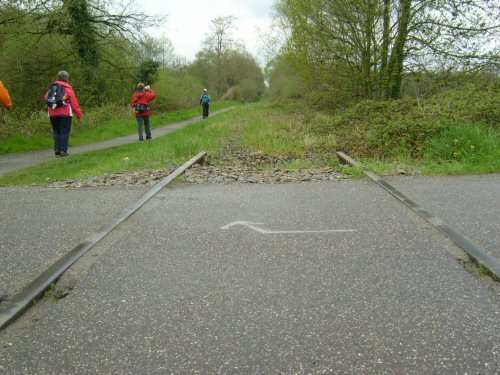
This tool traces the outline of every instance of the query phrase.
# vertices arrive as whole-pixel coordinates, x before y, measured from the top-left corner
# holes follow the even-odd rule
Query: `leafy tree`
[[[77,52],[83,64],[95,68],[99,65],[99,54],[95,27],[92,21],[92,17],[86,0],[64,0],[64,5],[67,9],[70,21],[68,25],[68,31],[71,35],[73,39],[74,48]]]
[[[0,0],[0,45],[2,56],[0,60],[0,76],[10,86],[16,105],[16,109],[28,112],[40,107],[41,98],[48,83],[54,80],[57,71],[63,69],[69,71],[72,84],[77,90],[80,99],[85,107],[111,102],[128,102],[131,89],[136,81],[139,63],[149,57],[141,55],[141,45],[148,43],[147,35],[143,32],[144,28],[158,23],[162,18],[148,16],[136,8],[133,1],[121,4],[113,0]]]
[[[281,56],[280,58],[276,58],[268,62],[265,71],[266,79],[269,85],[268,94],[275,97],[288,98],[300,98],[304,93],[306,84],[301,76],[297,71],[292,64],[288,63],[286,56]]]
[[[205,47],[197,54],[194,62],[189,66],[188,71],[195,76],[200,78],[211,91],[218,96],[234,99],[253,100],[261,95],[264,90],[264,83],[262,71],[253,57],[233,39],[231,32],[234,28],[234,17],[230,16],[226,17],[219,17],[213,20],[210,31],[207,35],[204,43]],[[242,83],[245,88],[242,88]]]
[[[146,37],[144,41],[141,46],[141,58],[144,60],[151,60],[159,62],[161,68],[174,67],[179,62],[178,58],[174,53],[174,48],[172,42],[164,34],[158,38]]]
[[[465,0],[338,0],[334,2],[327,0],[280,0],[276,7],[279,21],[287,26],[286,59],[294,66],[298,73],[312,85],[325,85],[342,89],[354,97],[398,98],[401,94],[402,83],[405,71],[426,69],[436,71],[444,68],[464,71],[492,66],[499,58],[499,46],[492,42],[499,39],[499,24],[495,17],[500,12],[500,4],[494,1],[482,0],[475,1]]]
[[[194,76],[199,78],[207,88],[214,88],[212,91],[218,96],[233,99],[252,100],[260,96],[264,90],[264,81],[262,71],[253,57],[247,52],[243,50],[228,50],[220,58],[215,54],[209,51],[202,51],[198,53],[196,59],[188,68],[188,72]],[[252,86],[255,90],[253,94],[242,97],[242,92],[241,87],[236,90],[235,88],[241,85],[243,81],[247,81],[246,88],[250,87],[248,80],[255,82]]]
[[[142,62],[139,68],[138,76],[138,80],[143,83],[147,85],[151,85],[158,80],[158,71],[160,67],[160,63],[156,61],[152,60],[147,60]]]

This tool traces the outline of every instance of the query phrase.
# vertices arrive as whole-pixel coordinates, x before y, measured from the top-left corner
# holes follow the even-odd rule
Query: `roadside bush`
[[[293,67],[284,60],[279,59],[274,61],[266,68],[267,72],[267,78],[269,86],[265,93],[265,97],[273,99],[276,98],[286,100],[290,98],[302,98],[306,87],[306,82],[298,75]]]
[[[159,76],[159,80],[153,87],[158,95],[154,102],[154,109],[159,112],[163,112],[174,111],[180,109],[193,107],[198,104],[199,98],[203,89],[202,83],[195,78],[181,71],[161,70]]]
[[[15,151],[19,152],[53,147],[53,141],[52,128],[46,110],[33,111],[27,118],[16,112],[8,113],[3,115],[3,121],[0,121],[0,139],[4,140],[0,145],[0,154],[9,153]],[[126,123],[133,121],[132,113],[130,108],[115,104],[107,104],[102,106],[89,109],[83,108],[84,114],[83,119],[79,121],[74,118],[71,132],[72,136],[71,140],[74,145],[76,142],[76,136],[85,138],[85,135],[92,133],[92,137],[98,140],[105,139],[114,136],[123,135],[123,131],[117,131],[116,128],[127,126]],[[113,123],[118,123],[118,126],[109,126]]]
[[[237,101],[246,102],[254,102],[259,100],[262,93],[257,84],[255,80],[248,79],[244,79],[236,86],[230,87],[222,97],[223,100]]]
[[[436,95],[431,98],[431,102],[435,108],[435,112],[450,120],[459,121],[469,121],[483,123],[497,127],[500,127],[500,84],[493,82],[492,83],[479,86],[471,84]]]
[[[28,137],[39,136],[43,136],[52,134],[52,130],[48,116],[47,111],[40,110],[38,111],[33,111],[27,116],[18,112],[14,111],[10,113],[3,113],[0,122],[0,139],[5,139],[14,136]]]
[[[4,121],[0,126],[0,138],[7,138],[13,135],[17,135],[25,137],[31,137],[52,135],[52,128],[48,117],[47,110],[42,110],[34,111],[27,117],[21,116],[17,113],[8,113],[3,116]],[[78,121],[75,118],[73,122],[72,133],[77,133],[82,131],[82,129],[93,130],[97,130],[112,119],[130,117],[131,113],[131,109],[117,104],[107,104],[102,106],[89,109],[83,108],[84,116],[82,120]]]
[[[495,85],[482,88],[467,86],[449,91],[425,100],[409,98],[400,100],[380,101],[363,101],[332,117],[330,121],[314,126],[314,131],[322,135],[335,134],[340,149],[359,156],[381,158],[392,158],[400,156],[412,158],[421,158],[425,147],[436,137],[441,137],[444,131],[465,124],[498,128],[500,121],[500,96]]]

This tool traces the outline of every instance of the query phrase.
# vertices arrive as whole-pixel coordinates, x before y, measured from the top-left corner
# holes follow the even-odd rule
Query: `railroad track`
[[[449,226],[442,220],[418,205],[379,176],[366,169],[359,163],[342,152],[337,152],[338,157],[342,160],[354,166],[361,168],[365,174],[381,187],[416,213],[422,217],[444,234],[469,255],[473,261],[481,265],[487,269],[493,278],[500,280],[500,264],[497,260],[466,237]]]
[[[158,193],[163,188],[174,180],[194,164],[200,162],[206,156],[206,152],[201,152],[188,161],[169,175],[163,179],[139,199],[112,219],[109,223],[102,227],[85,240],[77,245],[54,263],[25,287],[17,294],[0,304],[0,331],[13,321],[32,305],[33,301],[38,297],[82,256],[101,240]]]
[[[206,155],[206,152],[201,152],[163,179],[139,199],[112,219],[109,223],[102,227],[85,240],[77,245],[53,264],[18,293],[0,304],[0,330],[6,327],[31,306],[34,300],[55,282],[81,257],[95,245],[158,193],[162,189],[195,164],[201,162]],[[496,259],[489,255],[478,246],[426,210],[419,206],[381,178],[368,170],[344,153],[339,152],[337,157],[350,164],[362,168],[363,172],[381,187],[437,228],[466,252],[472,260],[488,269],[492,277],[496,280],[500,279],[500,265]]]

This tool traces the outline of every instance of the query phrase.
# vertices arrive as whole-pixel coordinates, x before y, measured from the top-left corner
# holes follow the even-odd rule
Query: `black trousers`
[[[69,139],[72,123],[72,117],[68,116],[59,116],[55,117],[50,117],[50,121],[52,125],[53,130],[54,144],[54,151],[67,152],[69,143]]]
[[[202,103],[203,113],[203,117],[205,118],[209,116],[209,103],[202,102],[204,103]]]

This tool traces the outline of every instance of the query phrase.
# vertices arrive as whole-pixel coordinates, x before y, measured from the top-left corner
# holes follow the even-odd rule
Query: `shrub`
[[[361,156],[383,158],[390,158],[402,155],[413,158],[422,158],[424,148],[436,137],[440,137],[444,130],[454,128],[464,123],[497,128],[500,121],[500,97],[495,86],[481,89],[469,86],[453,90],[425,100],[408,98],[399,100],[379,101],[363,101],[332,117],[331,121],[320,124],[314,127],[314,131],[324,135],[335,133],[340,149]]]
[[[180,109],[193,107],[198,104],[199,99],[203,86],[199,81],[186,73],[178,71],[162,70],[160,73],[159,81],[155,84],[153,88],[157,92],[158,96],[154,103],[155,110],[162,112],[174,111]]]

